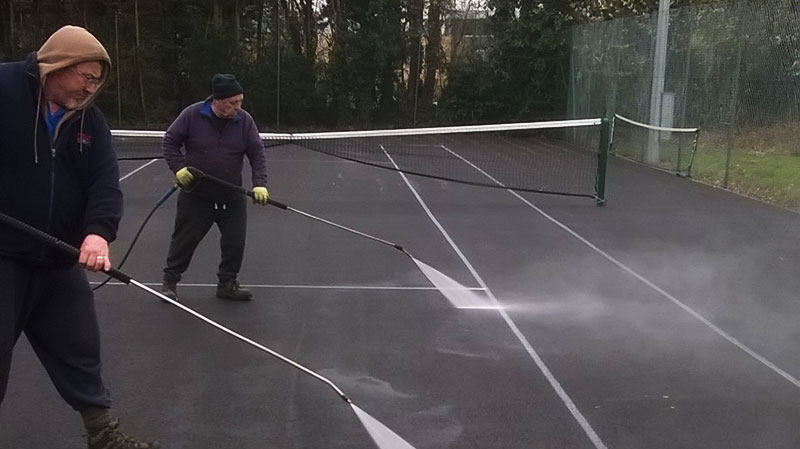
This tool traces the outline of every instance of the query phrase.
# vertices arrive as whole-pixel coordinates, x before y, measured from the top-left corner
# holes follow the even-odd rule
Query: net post
[[[610,119],[610,123],[609,142],[608,146],[610,151],[608,151],[610,155],[616,155],[614,148],[614,136],[615,132],[616,118],[617,114],[613,114]]]
[[[691,172],[696,152],[697,152],[699,138],[700,136],[700,128],[698,126],[694,136],[692,152],[691,151],[689,162],[688,164],[686,177],[690,178],[692,177]]]
[[[676,173],[675,171],[676,176],[682,176],[681,165],[681,159],[682,145],[683,139],[679,134],[678,140],[678,144],[676,162]]]
[[[603,118],[600,127],[600,133],[597,170],[596,177],[595,193],[596,205],[601,206],[606,204],[605,191],[606,177],[608,156],[611,139],[611,121],[607,118]]]

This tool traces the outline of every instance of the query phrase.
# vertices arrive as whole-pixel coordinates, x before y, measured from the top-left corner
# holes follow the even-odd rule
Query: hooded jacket
[[[93,101],[108,76],[110,60],[102,45],[83,28],[67,26],[54,33],[37,52],[31,53],[23,61],[0,64],[0,180],[0,211],[31,225],[78,248],[87,234],[98,234],[109,242],[115,239],[122,211],[122,194],[118,184],[119,172],[109,130],[104,117]],[[101,84],[95,92],[74,110],[68,111],[58,124],[53,139],[49,134],[44,112],[47,106],[43,91],[48,75],[55,71],[86,61],[99,61],[103,66]],[[40,266],[65,267],[75,263],[75,257],[49,248],[26,234],[0,225],[0,256]]]

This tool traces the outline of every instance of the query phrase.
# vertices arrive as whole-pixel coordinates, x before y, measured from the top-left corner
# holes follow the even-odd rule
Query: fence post
[[[117,126],[122,126],[122,111],[121,88],[121,68],[120,61],[119,38],[119,28],[118,23],[121,12],[121,8],[117,8],[114,13],[115,41],[115,48],[116,68],[115,66],[117,89]]]
[[[653,73],[651,90],[650,111],[650,124],[654,126],[662,126],[662,98],[664,89],[669,28],[669,21],[670,13],[669,8],[670,4],[670,0],[659,0],[659,7],[657,19],[657,27],[655,47],[653,58]],[[660,133],[656,131],[650,131],[648,144],[644,159],[646,163],[654,164],[658,164],[660,160]]]
[[[739,87],[741,72],[744,41],[741,32],[737,34],[737,54],[736,67],[734,74],[732,93],[731,108],[729,116],[729,123],[727,137],[727,143],[725,169],[723,184],[723,188],[728,188],[729,183],[731,159],[733,152],[734,139],[733,130],[737,123],[738,107]],[[741,15],[743,9],[741,8],[742,2],[741,0],[736,4],[737,20],[737,24],[742,24]],[[736,28],[741,29],[741,27]]]

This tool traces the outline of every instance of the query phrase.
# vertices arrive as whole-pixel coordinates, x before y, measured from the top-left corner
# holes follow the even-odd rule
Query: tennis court
[[[455,310],[406,256],[385,246],[280,209],[250,205],[247,252],[240,282],[255,292],[252,303],[220,302],[214,296],[219,249],[214,229],[201,245],[178,290],[182,303],[333,380],[357,405],[418,448],[795,448],[800,446],[800,351],[796,350],[800,256],[797,214],[622,160],[610,159],[604,208],[587,198],[519,193],[396,173],[290,145],[268,148],[271,196],[291,206],[402,245],[416,257],[467,287],[476,289],[504,307],[492,310]],[[159,440],[164,448],[374,448],[374,443],[352,412],[327,386],[301,372],[218,331],[134,287],[112,284],[97,291],[107,381],[125,428],[137,436]],[[24,338],[17,345],[9,388],[0,417],[0,448],[81,448],[80,419],[62,403]],[[147,213],[174,180],[163,161],[121,161],[126,214],[113,253],[118,261]],[[123,270],[141,282],[159,286],[176,204],[172,197],[153,216]]]

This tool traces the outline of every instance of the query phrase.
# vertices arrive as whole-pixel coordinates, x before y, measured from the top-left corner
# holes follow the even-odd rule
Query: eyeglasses
[[[99,78],[92,75],[80,72],[76,67],[73,71],[83,78],[84,82],[88,85],[96,88],[99,87],[102,82],[102,78]]]

